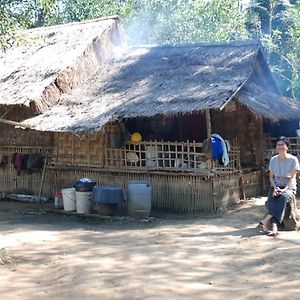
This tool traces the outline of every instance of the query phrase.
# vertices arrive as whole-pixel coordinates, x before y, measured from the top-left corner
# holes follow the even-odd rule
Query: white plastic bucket
[[[63,207],[65,211],[75,211],[76,209],[76,201],[75,188],[68,188],[66,189],[62,189],[63,201]]]
[[[92,205],[91,198],[92,192],[77,192],[76,190],[76,201],[77,213],[82,214],[90,213],[91,211]]]

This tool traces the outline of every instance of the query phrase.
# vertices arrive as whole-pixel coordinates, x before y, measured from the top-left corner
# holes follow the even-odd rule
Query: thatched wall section
[[[6,193],[6,192],[11,193],[16,193],[32,195],[38,195],[40,190],[42,174],[42,170],[39,172],[34,173],[30,175],[24,172],[18,177],[16,171],[11,163],[5,167],[0,167],[0,191]],[[42,189],[42,195],[47,196],[45,197],[53,198],[54,194],[53,185],[54,184],[53,179],[52,173],[46,171]]]
[[[7,192],[12,193],[10,192],[25,194],[37,194],[39,193],[42,181],[42,170],[35,172],[30,176],[26,171],[22,171],[18,177],[16,170],[11,162],[12,155],[15,153],[29,153],[41,153],[45,158],[47,153],[51,154],[53,149],[45,147],[23,146],[19,147],[13,146],[0,146],[0,151],[4,153],[5,163],[0,165],[0,191],[5,193]],[[50,197],[54,195],[53,185],[54,186],[52,173],[47,171],[46,168],[45,176],[42,187],[42,195]]]
[[[241,196],[244,197],[248,198],[261,195],[262,189],[261,183],[262,179],[261,171],[254,171],[256,172],[243,173],[241,177],[240,187],[241,189]]]
[[[21,146],[30,148],[32,146],[41,148],[46,147],[54,147],[54,134],[50,132],[42,132],[33,130],[16,128],[10,125],[0,124],[0,133],[1,131],[0,140],[0,150],[2,146],[3,147],[17,147]]]
[[[233,141],[237,140],[237,144],[239,145],[241,153],[241,163],[243,168],[259,168],[263,157],[262,153],[262,134],[260,120],[255,117],[246,107],[241,105],[237,102],[233,102],[226,107],[223,111],[213,111],[211,114],[212,132],[218,133],[225,138]]]
[[[98,133],[81,137],[81,138],[70,133],[55,133],[54,144],[55,148],[55,152],[53,154],[52,160],[55,165],[82,165],[102,167],[104,166],[104,159],[106,139],[104,133],[98,131]]]

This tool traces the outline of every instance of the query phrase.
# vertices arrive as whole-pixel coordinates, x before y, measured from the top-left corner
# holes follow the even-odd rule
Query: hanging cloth
[[[212,144],[212,148],[214,147],[213,145],[215,144],[215,155],[217,155],[216,158],[215,158],[214,153],[214,149],[213,151],[213,155],[214,159],[217,159],[219,160],[219,162],[225,166],[228,165],[229,161],[229,158],[225,141],[224,140],[219,134],[214,133],[214,134],[211,135]]]
[[[14,153],[12,158],[11,162],[14,166],[15,170],[16,169],[18,177],[20,175],[22,170],[23,164],[23,159],[22,154],[18,153]]]

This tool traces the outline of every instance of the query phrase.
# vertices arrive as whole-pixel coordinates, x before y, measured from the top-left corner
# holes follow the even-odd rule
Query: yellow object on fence
[[[142,141],[142,137],[140,133],[138,132],[134,132],[131,136],[131,141],[134,142],[140,142]]]

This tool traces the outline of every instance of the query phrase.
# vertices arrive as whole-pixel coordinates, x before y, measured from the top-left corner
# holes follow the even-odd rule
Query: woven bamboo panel
[[[5,164],[0,166],[0,192],[17,193],[34,194],[38,194],[40,189],[42,174],[42,170],[41,170],[30,175],[25,172],[27,171],[22,171],[19,177],[11,161],[13,154],[16,153],[28,154],[33,153],[38,153],[42,154],[45,159],[46,153],[48,157],[47,163],[51,165],[51,160],[53,148],[49,147],[43,148],[39,147],[27,146],[0,146],[0,152],[4,154],[4,158]],[[42,191],[42,195],[49,196],[53,194],[53,182],[52,173],[46,168],[45,176]]]
[[[4,167],[0,167],[0,191],[6,193],[34,194],[37,195],[39,192],[41,181],[42,175],[42,171],[36,172],[30,175],[23,171],[18,177],[17,173],[12,164],[9,164]],[[49,196],[53,194],[53,180],[52,173],[47,171],[46,169],[44,181],[42,189],[42,195]]]
[[[184,174],[159,174],[142,172],[138,173],[120,172],[110,172],[102,170],[98,170],[79,168],[56,168],[52,168],[54,184],[54,190],[71,187],[73,181],[85,177],[89,178],[97,182],[98,185],[111,185],[123,188],[125,196],[127,195],[127,185],[129,180],[145,180],[150,182],[152,187],[152,209],[156,211],[161,211],[183,213],[206,212],[212,211],[217,207],[223,207],[224,209],[228,206],[238,201],[239,197],[239,177],[235,175],[219,178],[215,180],[211,178],[204,178],[200,176]],[[217,195],[213,198],[213,192]]]
[[[242,166],[249,167],[258,167],[260,164],[260,160],[263,149],[261,149],[260,139],[261,133],[260,122],[250,111],[238,104],[236,106],[236,110],[232,111],[211,111],[212,132],[220,134],[224,139],[233,140],[237,139],[239,144],[241,156],[241,162]]]
[[[215,208],[218,212],[219,209],[223,210],[232,205],[236,203],[240,200],[240,194],[239,175],[231,175],[233,176],[216,177],[212,179],[213,181],[213,188],[214,202]]]
[[[73,134],[67,133],[55,133],[55,145],[56,149],[55,160],[55,164],[64,165],[64,164],[79,165],[85,165],[104,166],[104,147],[105,141],[103,133],[98,133],[91,135],[86,136],[81,139]]]
[[[0,136],[0,146],[12,146],[16,145],[21,146],[29,146],[48,147],[52,147],[54,143],[54,134],[49,132],[43,132],[26,129],[18,129],[8,125],[0,124],[0,132],[2,133]]]
[[[256,172],[247,173],[243,173],[241,178],[243,187],[243,191],[246,197],[248,198],[260,195],[261,191],[261,172],[259,171],[254,171]]]

